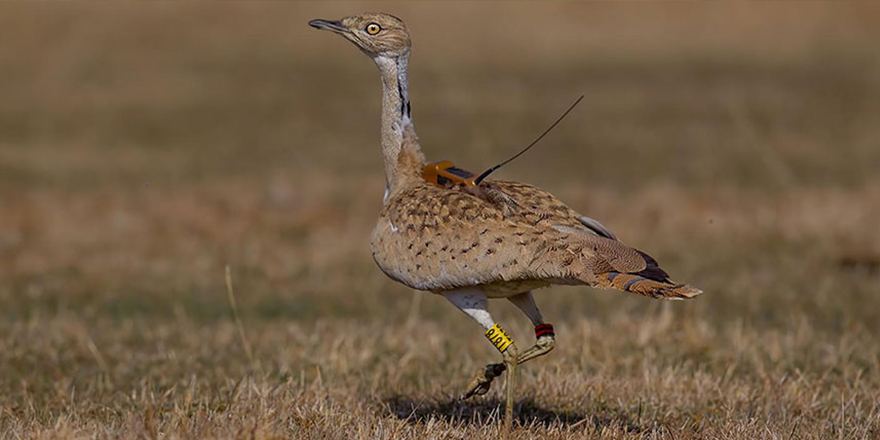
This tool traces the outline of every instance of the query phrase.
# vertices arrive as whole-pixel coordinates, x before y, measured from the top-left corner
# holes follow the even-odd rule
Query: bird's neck
[[[425,160],[420,148],[411,117],[411,108],[408,95],[407,70],[409,53],[405,53],[395,58],[379,56],[374,59],[380,70],[383,87],[383,98],[381,132],[382,149],[386,179],[386,197],[421,181],[421,173]]]

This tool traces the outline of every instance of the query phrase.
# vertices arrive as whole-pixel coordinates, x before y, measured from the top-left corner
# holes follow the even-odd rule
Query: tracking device
[[[545,136],[571,112],[585,96],[581,95],[555,122],[530,144],[518,153],[506,160],[486,170],[478,176],[470,172],[455,166],[452,162],[447,160],[429,163],[423,167],[422,177],[425,181],[441,188],[450,185],[462,185],[468,187],[473,187],[477,186],[489,175],[493,172],[522,155],[541,140]]]

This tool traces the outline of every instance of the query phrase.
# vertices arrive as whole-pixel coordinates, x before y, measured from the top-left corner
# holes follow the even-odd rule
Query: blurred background
[[[256,364],[282,376],[323,366],[342,375],[349,368],[325,357],[342,333],[391,332],[413,318],[434,329],[437,353],[466,353],[466,359],[432,367],[447,384],[463,385],[465,374],[492,355],[476,326],[437,296],[414,293],[384,277],[370,258],[369,235],[381,204],[384,182],[379,146],[380,84],[375,66],[348,42],[305,25],[312,18],[335,19],[367,10],[386,11],[405,19],[414,40],[409,79],[415,124],[429,160],[448,159],[471,171],[483,170],[529,143],[581,93],[587,96],[578,108],[534,150],[497,173],[496,178],[527,181],[556,194],[573,208],[604,223],[624,241],[654,255],[674,278],[703,288],[703,297],[668,307],[640,298],[573,287],[541,290],[537,299],[547,319],[563,329],[590,328],[579,340],[630,333],[647,316],[666,316],[665,324],[638,337],[634,345],[658,343],[679,324],[699,329],[697,348],[657,355],[687,356],[720,368],[740,353],[711,350],[731,342],[730,329],[752,329],[755,345],[769,336],[785,343],[765,354],[780,371],[822,371],[842,362],[826,349],[850,342],[870,392],[879,389],[880,273],[880,9],[876,3],[457,3],[70,3],[4,3],[0,9],[0,259],[0,406],[13,409],[0,422],[20,428],[48,423],[76,399],[124,408],[111,389],[140,386],[168,389],[195,371],[208,383],[221,383]],[[222,271],[231,266],[240,311],[256,359],[246,359],[231,322]],[[506,304],[495,305],[504,323],[527,339],[528,323]],[[563,349],[544,364],[565,368],[571,357]],[[69,397],[71,388],[91,390],[82,397]],[[389,385],[403,395],[420,389]],[[95,420],[115,417],[98,411]]]

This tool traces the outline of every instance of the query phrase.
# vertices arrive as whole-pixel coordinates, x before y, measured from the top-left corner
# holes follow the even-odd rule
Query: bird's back
[[[475,188],[462,187],[440,188],[422,181],[392,196],[384,206],[372,238],[373,256],[382,270],[392,278],[416,289],[440,292],[463,287],[480,286],[491,296],[506,296],[551,284],[586,284],[596,287],[610,287],[654,297],[689,297],[700,293],[697,289],[673,283],[650,256],[623,244],[597,222],[580,215],[549,193],[524,183],[500,181],[485,181]]]

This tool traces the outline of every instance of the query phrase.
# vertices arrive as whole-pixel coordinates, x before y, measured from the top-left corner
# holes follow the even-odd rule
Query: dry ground
[[[371,62],[336,37],[310,30],[305,21],[372,9],[393,11],[408,20],[416,43],[411,74],[416,123],[430,158],[448,158],[477,171],[527,143],[579,93],[588,97],[579,109],[535,151],[499,173],[499,177],[532,181],[611,227],[622,239],[651,253],[677,278],[700,286],[707,293],[692,302],[664,303],[583,288],[540,290],[538,302],[558,333],[558,350],[522,369],[516,438],[880,439],[880,51],[880,8],[876,3],[622,4],[297,4],[271,3],[1,4],[0,9],[0,438],[498,438],[499,386],[485,398],[462,403],[453,401],[475,369],[497,357],[474,323],[433,295],[413,293],[383,277],[371,260],[367,241],[383,193],[377,134],[380,85]],[[224,287],[223,267],[231,265],[248,351],[238,335]],[[499,302],[496,314],[520,341],[530,341],[530,327],[514,309]]]

